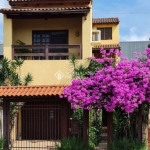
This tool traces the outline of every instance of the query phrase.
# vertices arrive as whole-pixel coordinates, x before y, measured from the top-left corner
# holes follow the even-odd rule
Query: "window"
[[[66,30],[50,30],[46,31],[33,31],[32,34],[32,41],[33,45],[38,45],[55,44],[68,44],[68,31]],[[68,49],[64,48],[51,48],[50,50],[49,48],[49,53],[68,53]],[[60,60],[58,59],[66,59],[66,56],[49,56],[50,61],[51,60],[56,59]],[[45,49],[34,49],[33,52],[36,53],[44,53],[45,51]],[[37,56],[36,57],[35,55],[34,60],[39,60],[37,59],[44,60],[45,60],[45,57]]]
[[[111,27],[109,28],[99,28],[97,29],[101,31],[101,40],[111,40],[112,38],[112,28]]]
[[[100,42],[100,36],[101,38],[100,34],[100,30],[92,30],[92,42]]]

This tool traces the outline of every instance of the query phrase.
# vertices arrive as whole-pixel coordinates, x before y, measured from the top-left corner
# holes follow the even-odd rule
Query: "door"
[[[32,34],[32,41],[33,45],[38,45],[55,44],[68,44],[68,31],[66,30],[55,30],[51,31],[33,31]],[[49,49],[49,53],[68,53],[68,49],[60,48],[52,48],[54,49]],[[50,60],[55,59],[55,60],[60,59],[66,59],[66,57],[64,56],[49,56],[49,58]],[[40,53],[45,53],[45,49],[37,49],[33,50],[33,52]],[[34,59],[38,59],[43,60],[46,58],[44,57],[40,57],[36,56],[38,57],[34,57]]]

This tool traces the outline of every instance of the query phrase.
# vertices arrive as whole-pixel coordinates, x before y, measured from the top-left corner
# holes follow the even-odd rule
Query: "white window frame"
[[[92,43],[99,43],[101,40],[101,31],[99,30],[92,30],[92,41],[91,39]],[[98,37],[93,37],[96,36]]]

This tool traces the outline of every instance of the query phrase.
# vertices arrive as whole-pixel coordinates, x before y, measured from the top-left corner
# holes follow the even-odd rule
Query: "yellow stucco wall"
[[[112,40],[102,40],[101,39],[100,44],[118,44],[119,42],[119,24],[93,24],[93,30],[97,30],[97,28],[103,28],[112,27]],[[96,45],[99,43],[95,43]]]
[[[83,48],[82,55],[83,59],[87,58],[92,56],[92,48],[91,44],[92,32],[92,7],[90,13],[86,16],[82,18],[82,50]]]
[[[15,20],[7,19],[7,17],[4,17],[4,56],[9,59],[12,59],[11,49],[11,45],[15,44],[16,40],[20,40],[28,44],[32,44],[32,30],[68,30],[69,32],[69,44],[82,44],[82,57],[83,61],[87,58],[91,56],[92,56],[91,38],[92,32],[91,33],[92,27],[92,10],[87,14],[88,15],[81,18],[50,19],[46,20],[42,19],[29,20],[25,19],[25,20],[21,19]],[[28,72],[32,74],[34,81],[30,84],[33,85],[52,85],[69,84],[71,81],[71,77],[70,75],[71,71],[71,67],[69,63],[69,60],[26,60],[23,65],[21,71],[21,76],[24,77],[24,75],[28,73]],[[79,37],[76,37],[75,34],[76,31],[79,31]]]
[[[29,85],[66,85],[70,84],[72,79],[72,67],[69,62],[69,60],[35,60],[37,61],[31,60],[26,60],[23,65],[21,71],[22,78],[27,72],[29,72],[31,73],[33,77],[33,82]],[[87,61],[83,60],[81,60],[78,62],[85,64],[83,65],[87,65]]]
[[[3,18],[4,26],[3,32],[5,33],[3,33],[4,37],[4,45],[3,43],[4,49],[4,56],[10,59],[12,58],[12,52],[11,54],[12,50],[11,52],[12,38],[13,33],[12,26],[12,20],[11,19],[7,19],[7,18],[4,14]]]
[[[41,19],[21,19],[13,20],[13,43],[14,45],[17,40],[20,40],[24,42],[28,45],[32,45],[32,31],[35,30],[68,30],[68,38],[69,36],[68,43],[71,44],[82,44],[82,22],[81,18],[63,18],[61,19],[47,19],[49,20]],[[76,37],[75,34],[76,31],[78,31],[80,35],[79,37]]]
[[[31,19],[13,20],[13,44],[16,44],[17,39],[22,41],[28,45],[32,45],[32,31],[37,30],[67,30],[68,32],[68,43],[71,44],[81,44],[82,46],[82,18],[63,18],[61,19],[47,19],[49,20],[41,19],[35,19],[31,20]],[[78,53],[79,51],[79,49],[69,49],[70,54],[71,53],[75,52]],[[76,32],[80,33],[79,34],[79,36],[76,36]]]

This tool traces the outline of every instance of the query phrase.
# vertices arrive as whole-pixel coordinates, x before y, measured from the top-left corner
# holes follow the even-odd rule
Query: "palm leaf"
[[[29,84],[29,83],[33,81],[33,77],[29,72],[24,78],[24,84],[25,86]]]

